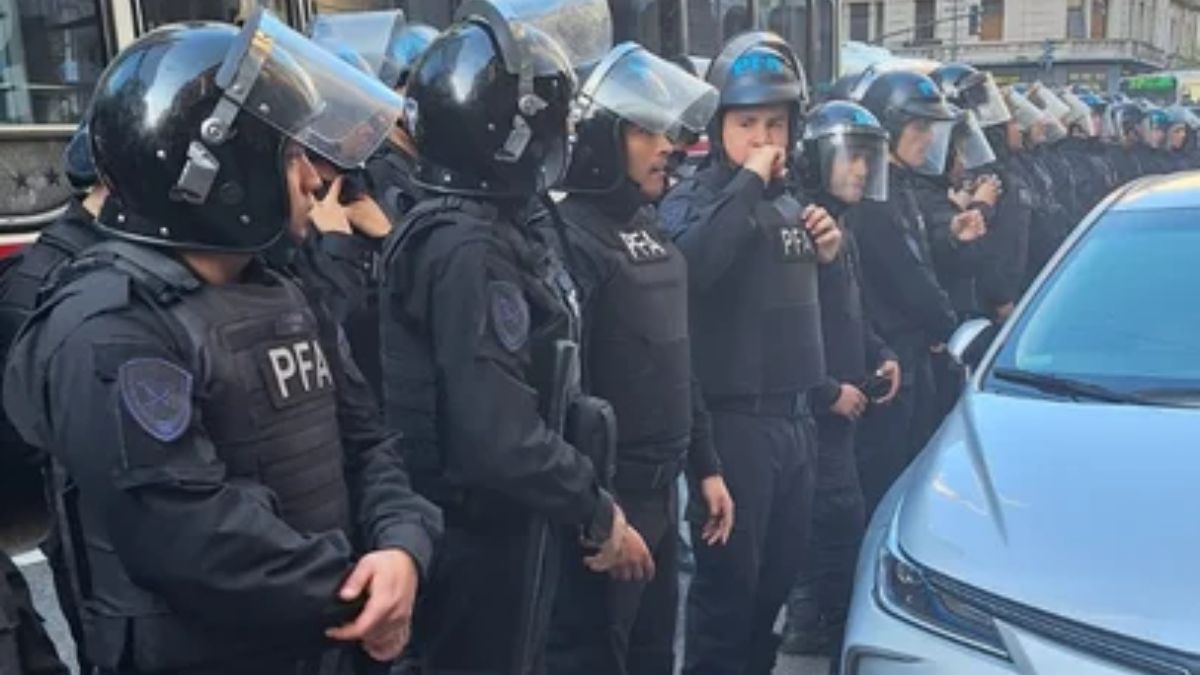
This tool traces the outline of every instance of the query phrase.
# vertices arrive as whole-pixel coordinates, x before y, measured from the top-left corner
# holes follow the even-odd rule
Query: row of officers
[[[829,101],[810,102],[803,66],[786,42],[769,32],[744,33],[727,43],[703,79],[631,42],[613,47],[605,0],[471,0],[446,32],[404,23],[398,12],[321,15],[306,37],[259,9],[240,25],[190,24],[159,28],[121,52],[106,69],[67,157],[68,174],[85,194],[0,276],[0,317],[5,345],[3,449],[43,468],[53,525],[45,547],[84,672],[100,674],[673,674],[678,628],[684,629],[684,674],[771,673],[778,652],[833,649],[848,604],[854,559],[867,514],[952,406],[962,379],[945,352],[958,320],[982,315],[1001,322],[1076,221],[1115,186],[1141,175],[1195,164],[1197,123],[1188,113],[1037,85],[1001,90],[987,73],[952,64],[930,73],[879,67],[836,83]],[[14,573],[0,588],[0,671],[63,673]],[[688,480],[686,517],[696,553],[684,625],[677,628],[680,476]],[[710,152],[697,165],[682,150],[706,133]],[[774,626],[787,604],[785,636]]]

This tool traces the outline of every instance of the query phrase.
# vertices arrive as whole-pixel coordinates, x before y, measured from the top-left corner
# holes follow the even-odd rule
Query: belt
[[[614,486],[617,490],[650,491],[657,490],[671,485],[677,478],[683,469],[686,458],[682,456],[665,462],[657,463],[650,463],[618,460],[614,480]]]
[[[705,400],[709,409],[773,417],[799,417],[812,415],[809,407],[807,391],[789,394],[772,394],[753,396],[721,396],[711,397]]]

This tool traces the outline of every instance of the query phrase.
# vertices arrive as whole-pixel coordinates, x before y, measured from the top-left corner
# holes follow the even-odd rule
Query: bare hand
[[[324,198],[315,202],[309,213],[309,218],[321,233],[333,233],[352,234],[352,228],[345,208],[339,202],[343,181],[342,176],[337,176],[332,180]]]
[[[613,521],[609,539],[603,543],[599,552],[585,559],[585,563],[593,572],[608,572],[622,561],[622,549],[626,542],[626,532],[628,525],[623,512],[617,504],[613,503]]]
[[[865,412],[868,402],[867,397],[855,386],[848,384],[840,384],[840,395],[831,407],[831,412],[850,420],[857,420]]]
[[[708,546],[722,545],[726,544],[731,534],[734,523],[734,503],[725,483],[721,476],[711,476],[700,481],[701,492],[707,506],[709,516],[702,530],[702,538]]]
[[[394,549],[373,552],[360,560],[338,593],[343,601],[351,601],[365,593],[369,594],[367,603],[353,622],[326,631],[326,636],[335,640],[350,642],[361,641],[368,654],[377,661],[390,661],[399,657],[409,639],[413,607],[419,582],[419,574],[414,559],[406,552]]]
[[[984,203],[990,206],[994,207],[1000,195],[1000,187],[998,182],[993,176],[984,176],[977,183],[972,197],[972,201]]]
[[[929,347],[929,351],[934,354],[940,354],[945,353],[947,349],[947,345],[944,343],[939,343]]]
[[[344,206],[345,213],[352,227],[366,237],[377,239],[383,239],[389,234],[392,228],[392,223],[386,214],[375,200],[365,195],[350,204]]]
[[[809,205],[804,212],[805,227],[812,237],[817,249],[818,262],[825,263],[833,262],[841,248],[842,234],[836,222],[824,208]]]
[[[972,194],[968,191],[964,189],[958,189],[953,187],[948,189],[947,195],[950,201],[954,203],[960,210],[966,210],[970,205],[972,198]]]
[[[753,149],[743,167],[755,173],[762,179],[764,183],[768,184],[775,178],[783,178],[786,174],[785,152],[782,148],[772,145],[766,145]]]
[[[950,225],[952,235],[960,242],[968,243],[978,240],[986,234],[987,230],[986,223],[981,213],[973,209],[956,214]]]
[[[900,365],[896,360],[888,360],[881,365],[877,372],[878,376],[887,377],[891,382],[891,386],[887,394],[875,402],[880,405],[885,405],[894,400],[900,389],[902,381],[902,373]]]
[[[621,560],[608,572],[612,578],[619,581],[634,581],[639,582],[653,579],[655,572],[655,564],[648,547],[639,532],[631,526],[626,528],[625,540],[622,549]]]

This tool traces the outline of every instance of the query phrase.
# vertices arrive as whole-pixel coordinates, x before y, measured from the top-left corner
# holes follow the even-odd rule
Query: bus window
[[[726,41],[740,33],[750,29],[750,12],[748,0],[688,0],[688,21],[689,53],[693,56],[714,58]]]
[[[652,51],[662,54],[664,49],[662,30],[660,0],[610,0],[614,29],[614,42],[619,43],[628,40],[636,41]]]
[[[806,58],[809,39],[809,25],[807,0],[763,0],[759,13],[761,27],[776,33],[785,39],[804,63],[806,70],[812,69]]]
[[[141,0],[140,5],[143,31],[149,31],[166,24],[192,20],[208,20],[232,22],[248,13],[254,6],[263,5],[285,20],[289,17],[286,0],[259,1],[255,0]]]
[[[314,4],[318,13],[326,13],[352,11],[372,11],[398,9],[405,11],[406,20],[425,23],[441,28],[448,26],[461,0],[317,0]]]
[[[352,12],[363,11],[374,11],[398,9],[406,9],[404,0],[316,0],[315,5],[318,13]]]
[[[61,0],[55,3],[36,0],[18,0],[4,3],[5,10],[0,12],[0,124],[24,124],[47,123],[74,124],[81,117],[94,86],[104,66],[105,54],[99,18],[96,14],[97,3],[92,0]]]

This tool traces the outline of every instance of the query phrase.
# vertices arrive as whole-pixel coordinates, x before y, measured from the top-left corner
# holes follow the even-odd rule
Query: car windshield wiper
[[[1086,399],[1114,403],[1145,405],[1151,403],[1146,398],[1138,395],[1116,391],[1100,385],[1056,375],[1011,368],[997,368],[992,372],[996,378],[1029,386],[1044,392],[1070,398],[1074,400]]]

